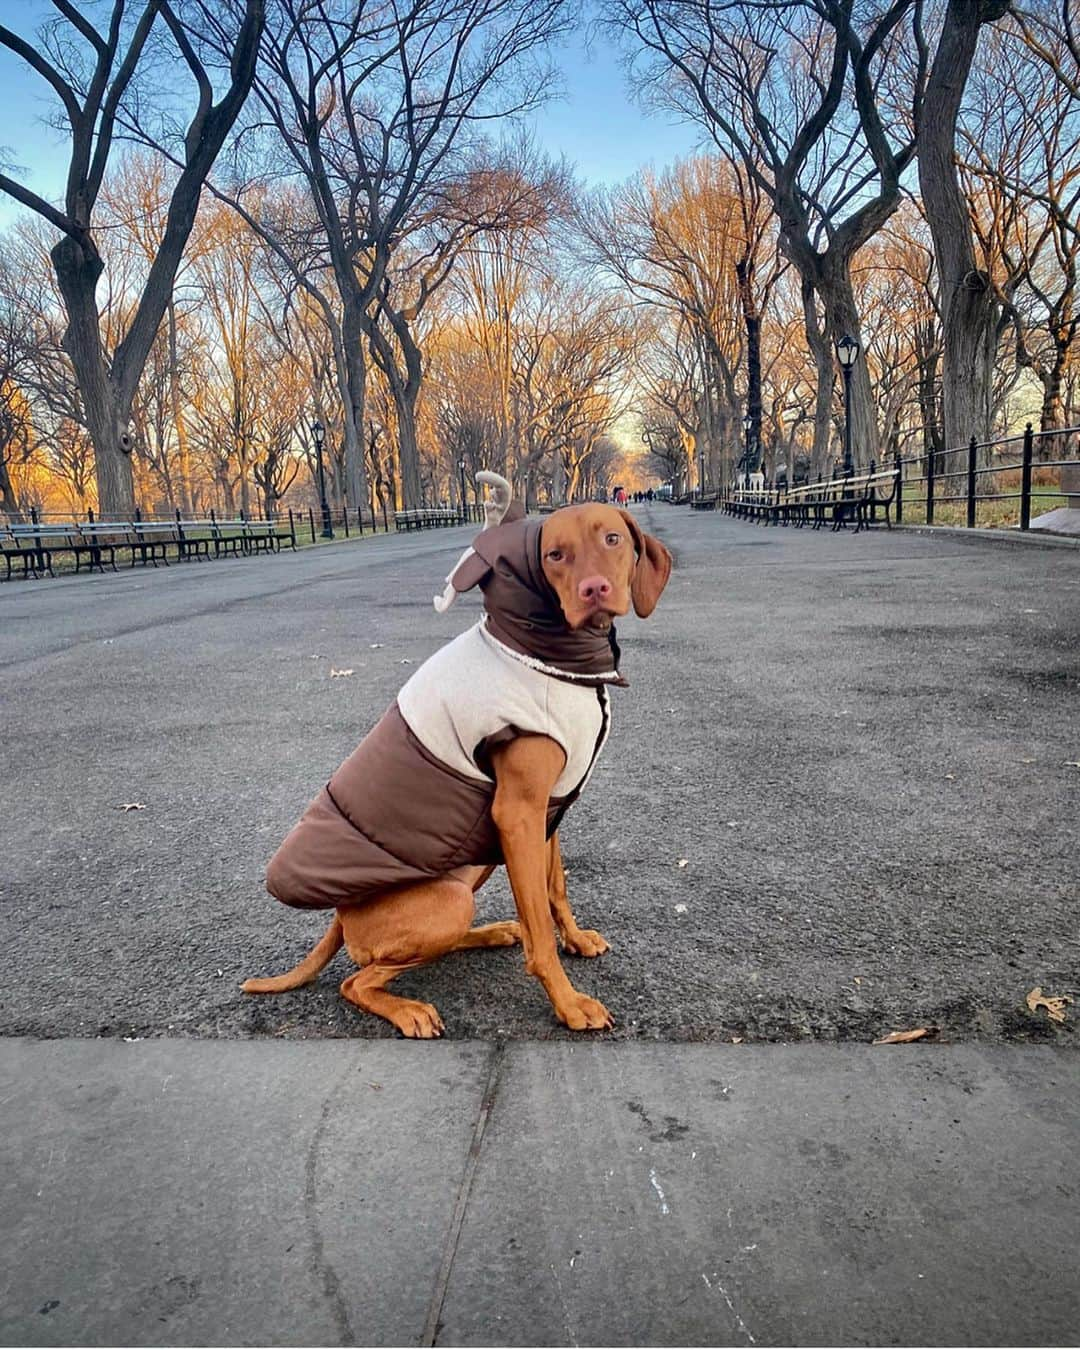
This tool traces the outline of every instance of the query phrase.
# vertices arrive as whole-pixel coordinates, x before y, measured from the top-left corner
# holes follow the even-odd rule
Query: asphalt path
[[[1062,1028],[1024,1006],[1033,985],[1051,994],[1080,993],[1080,551],[997,547],[897,532],[855,536],[764,528],[657,504],[639,515],[676,553],[678,566],[653,618],[619,622],[629,689],[613,691],[614,731],[596,775],[562,831],[572,901],[582,925],[599,927],[613,947],[600,961],[568,961],[573,980],[613,1009],[616,1038],[682,1040],[869,1039],[899,1027],[935,1026],[943,1039],[1038,1039],[1073,1045],[1078,1003]],[[441,617],[430,604],[471,530],[338,543],[294,554],[0,586],[2,992],[0,1036],[375,1038],[396,1033],[339,1000],[343,953],[312,987],[272,999],[242,996],[241,979],[286,969],[322,934],[324,917],[286,910],[262,890],[265,863],[308,801],[386,707],[412,668],[479,615],[475,594]],[[452,1039],[567,1038],[514,950],[459,954],[400,980],[395,989],[436,1002]],[[500,876],[481,894],[482,921],[512,913]]]

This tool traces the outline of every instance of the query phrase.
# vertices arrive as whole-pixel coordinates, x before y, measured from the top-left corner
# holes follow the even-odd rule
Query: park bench
[[[699,510],[715,510],[717,503],[717,497],[714,492],[713,494],[701,495],[694,497],[690,503],[692,509]]]
[[[209,557],[212,546],[214,558],[225,556],[244,556],[259,552],[277,552],[285,541],[295,548],[295,538],[291,527],[288,523],[237,518],[223,519],[213,517],[179,521],[178,546],[181,557],[188,558]]]
[[[901,472],[897,466],[875,471],[871,464],[871,471],[868,477],[867,490],[860,504],[858,528],[870,528],[875,522],[875,513],[879,509],[883,512],[887,528],[891,530],[890,511],[895,511],[897,501],[901,488]]]
[[[168,565],[167,549],[170,544],[177,548],[177,560],[181,557],[179,545],[178,528],[175,521],[163,522],[138,520],[131,523],[131,564],[134,568],[137,554],[144,565],[149,561],[155,568],[159,557],[164,565]]]
[[[739,518],[758,520],[766,518],[775,493],[769,490],[738,488],[732,490],[723,501],[723,511]]]
[[[439,507],[437,508],[420,508],[395,512],[395,525],[398,530],[407,530],[452,526],[462,523],[462,515],[458,509],[450,507]]]
[[[769,524],[801,527],[808,524],[815,530],[829,522],[834,531],[845,528],[849,520],[856,523],[855,533],[871,527],[876,521],[876,511],[883,511],[887,527],[891,529],[890,511],[895,507],[899,493],[900,475],[897,466],[878,470],[871,464],[868,470],[858,474],[842,475],[786,488],[732,489],[725,496],[722,507],[728,514]]]
[[[36,524],[16,524],[6,527],[0,534],[0,548],[6,563],[6,580],[11,580],[13,563],[17,561],[21,563],[23,579],[38,578],[46,574],[53,575],[52,558],[54,553],[73,550],[72,527],[54,527]]]
[[[144,563],[150,553],[156,551],[150,549],[140,550],[133,533],[133,522],[109,521],[76,523],[73,529],[73,551],[75,555],[77,573],[81,571],[84,558],[91,572],[95,567],[104,572],[104,560],[116,571],[116,550],[121,549],[130,549],[133,566],[136,552],[141,552]]]

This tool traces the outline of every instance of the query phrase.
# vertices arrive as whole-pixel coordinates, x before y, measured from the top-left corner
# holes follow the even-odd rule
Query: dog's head
[[[573,630],[587,627],[607,633],[614,617],[626,614],[632,604],[639,618],[651,614],[669,578],[673,559],[661,541],[643,531],[630,512],[603,503],[564,507],[547,518],[542,525],[540,551],[544,577],[557,595],[567,626]]]

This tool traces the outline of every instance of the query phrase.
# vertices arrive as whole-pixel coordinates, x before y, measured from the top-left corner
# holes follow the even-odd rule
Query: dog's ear
[[[631,534],[637,555],[637,561],[631,581],[631,595],[634,611],[640,618],[648,617],[653,611],[669,579],[672,567],[672,557],[666,547],[656,538],[644,532],[630,512],[619,508],[620,512]]]

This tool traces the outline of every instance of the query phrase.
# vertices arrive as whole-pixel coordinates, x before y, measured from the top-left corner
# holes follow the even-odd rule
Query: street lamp
[[[704,454],[702,450],[699,454],[699,485],[698,494],[700,500],[704,495],[705,483]]]
[[[839,339],[836,345],[836,352],[844,380],[844,415],[845,419],[844,438],[844,475],[850,477],[854,471],[851,436],[851,375],[860,351],[859,343],[850,336],[846,335]]]
[[[319,492],[323,527],[321,533],[322,537],[328,539],[334,538],[329,509],[326,497],[323,456],[325,429],[321,421],[317,418],[312,425],[311,429],[316,449]]]
[[[750,483],[751,461],[751,439],[753,428],[753,418],[748,409],[743,418],[744,440],[744,453],[743,457],[744,471],[744,487],[749,489]]]
[[[460,479],[461,502],[462,518],[463,522],[467,520],[466,485],[465,477],[466,463],[464,457],[459,459],[458,464]]]

